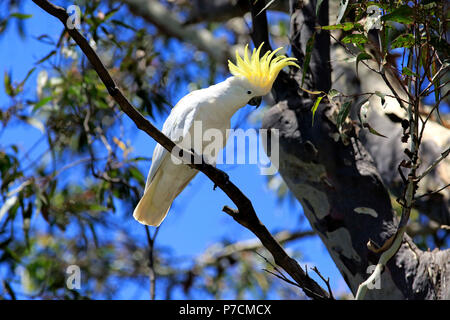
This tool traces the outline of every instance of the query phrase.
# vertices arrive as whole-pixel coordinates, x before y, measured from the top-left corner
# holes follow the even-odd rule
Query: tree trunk
[[[369,276],[370,267],[378,262],[379,255],[367,249],[367,243],[369,239],[380,246],[395,233],[398,221],[392,208],[389,194],[372,157],[355,134],[346,142],[341,139],[333,116],[333,106],[321,103],[315,115],[313,126],[311,108],[314,102],[300,90],[301,70],[293,79],[283,75],[274,87],[274,95],[277,102],[265,115],[262,128],[271,129],[278,129],[280,134],[280,173],[291,191],[301,204],[312,227],[321,238],[352,292],[355,294],[359,285]],[[365,299],[450,299],[450,250],[427,252],[421,251],[414,245],[409,237],[405,236],[402,245],[397,253],[389,262],[381,277],[378,289],[369,290]],[[328,25],[328,1],[323,1],[319,15],[319,20],[315,16],[315,1],[305,2],[291,0],[291,37],[293,53],[302,63],[309,35],[314,32],[318,20],[321,25]],[[308,78],[305,85],[308,89],[328,91],[331,87],[330,42],[327,32],[320,32],[317,36],[309,67],[312,76]]]

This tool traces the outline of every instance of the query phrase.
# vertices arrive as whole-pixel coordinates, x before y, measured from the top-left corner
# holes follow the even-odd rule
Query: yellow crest
[[[251,57],[248,56],[248,45],[246,45],[244,53],[244,59],[241,58],[236,49],[236,62],[237,66],[228,60],[229,71],[235,76],[239,76],[244,77],[253,85],[260,88],[265,92],[269,92],[275,80],[279,73],[284,67],[289,65],[299,67],[294,61],[298,60],[295,58],[288,58],[283,55],[273,57],[282,47],[277,49],[272,52],[269,49],[260,59],[260,53],[263,43],[257,49],[253,49]]]

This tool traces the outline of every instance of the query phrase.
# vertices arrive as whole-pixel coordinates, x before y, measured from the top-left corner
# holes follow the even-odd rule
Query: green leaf
[[[55,54],[56,54],[56,50],[52,50],[51,52],[36,62],[36,64],[40,64],[47,60],[52,56]]]
[[[402,71],[402,75],[411,76],[418,77],[417,73],[413,72],[410,68],[407,67],[403,67]]]
[[[54,98],[51,96],[47,97],[46,97],[42,99],[34,105],[33,109],[33,113],[34,112],[52,100]]]
[[[369,54],[365,52],[362,52],[358,54],[356,61],[356,74],[358,78],[358,65],[360,61],[364,60],[368,60],[372,59],[372,56]]]
[[[364,126],[365,127],[369,130],[370,133],[384,138],[388,138],[388,137],[382,134],[377,131],[367,123],[365,123]]]
[[[116,7],[118,8],[114,8],[110,11],[106,13],[103,19],[103,22],[107,21],[110,18],[120,9],[120,6]]]
[[[392,12],[381,17],[383,18],[380,18],[384,21],[391,21],[404,24],[410,24],[414,22],[414,9],[406,5],[403,5]]]
[[[36,67],[34,67],[30,70],[29,70],[26,76],[22,82],[21,81],[20,86],[23,86],[27,80],[28,80],[31,75],[36,69]]]
[[[13,13],[9,16],[13,17],[24,20],[24,19],[28,19],[32,17],[32,15],[30,14],[14,13]]]
[[[319,96],[316,100],[311,110],[312,112],[312,127],[314,124],[314,119],[315,113],[320,103],[324,96]]]
[[[10,73],[9,73],[5,71],[4,76],[4,85],[5,91],[7,95],[12,97],[15,95],[13,86],[12,85],[11,81],[11,77]]]
[[[129,170],[131,174],[139,183],[143,184],[145,183],[145,179],[143,175],[138,169],[134,167],[130,167]]]
[[[352,101],[346,101],[341,107],[337,116],[337,124],[338,128],[341,128],[342,125],[345,121],[351,109],[352,105]]]
[[[347,8],[349,1],[350,0],[341,0],[337,18],[336,23],[337,24],[339,24],[342,18],[343,18]]]
[[[315,39],[315,33],[313,33],[313,34],[308,41],[306,45],[304,62],[303,63],[302,77],[301,86],[303,86],[304,80],[307,73],[314,45]]]
[[[119,26],[123,27],[127,29],[129,29],[135,32],[139,31],[138,30],[132,26],[127,24],[122,21],[114,19],[112,19],[111,22],[112,23]]]
[[[300,89],[310,94],[315,95],[321,94],[325,94],[325,92],[321,91],[311,91],[307,89],[300,87]]]
[[[335,89],[331,89],[328,93],[327,96],[329,101],[330,99],[330,101],[335,97],[341,95],[341,91],[340,93],[339,91]]]
[[[92,204],[89,206],[89,210],[95,212],[107,212],[109,209],[106,207],[96,203],[94,204]]]
[[[343,22],[345,23],[335,25],[323,26],[322,25],[321,29],[326,30],[340,30],[349,31],[355,29],[361,30],[362,29],[362,25],[358,23],[348,22]]]
[[[53,40],[50,36],[46,34],[43,34],[36,38],[37,40],[46,44],[54,45],[55,44]]]
[[[362,34],[352,34],[345,36],[341,41],[344,43],[352,43],[356,45],[361,44],[368,42],[368,40],[366,36]]]
[[[405,34],[399,36],[395,39],[392,41],[391,46],[392,49],[399,48],[409,48],[413,46],[415,42],[414,36],[411,34]]]

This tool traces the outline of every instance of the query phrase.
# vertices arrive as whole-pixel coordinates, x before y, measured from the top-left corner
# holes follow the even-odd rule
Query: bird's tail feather
[[[145,191],[143,196],[136,207],[134,211],[133,216],[136,220],[142,224],[146,225],[155,226],[159,226],[166,216],[171,206],[173,199],[169,201],[162,199],[158,199],[155,195],[158,187],[159,181],[162,175],[162,170],[159,170],[156,174],[153,180]]]

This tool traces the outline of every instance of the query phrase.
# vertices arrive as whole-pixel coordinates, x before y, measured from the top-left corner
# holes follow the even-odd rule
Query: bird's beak
[[[262,99],[262,97],[260,96],[256,97],[255,97],[249,100],[248,104],[254,106],[256,106],[257,109],[261,103]]]

